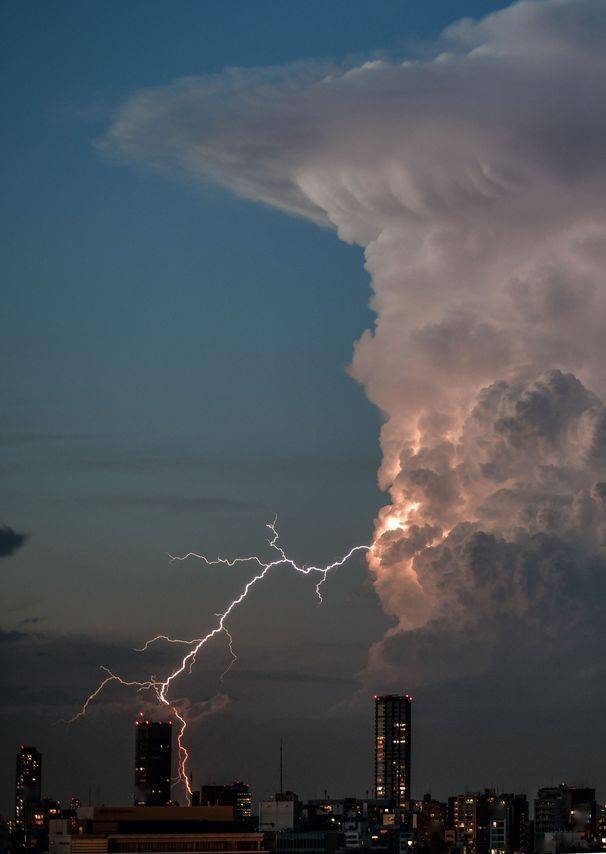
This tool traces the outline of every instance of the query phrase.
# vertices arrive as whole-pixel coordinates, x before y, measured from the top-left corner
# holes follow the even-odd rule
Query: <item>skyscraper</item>
[[[22,827],[25,820],[26,804],[39,804],[42,797],[42,787],[41,783],[42,771],[42,754],[30,745],[22,744],[17,755],[17,771],[15,789],[15,823],[18,827]]]
[[[15,827],[19,835],[27,843],[33,834],[34,824],[34,813],[42,797],[42,754],[30,745],[22,744],[17,755],[17,770],[15,782]]]
[[[141,713],[136,721],[135,780],[134,805],[139,806],[158,806],[167,805],[171,800],[172,736],[172,723],[148,720]]]
[[[383,695],[374,697],[375,705],[375,793],[377,798],[386,800],[393,806],[404,806],[411,796],[411,710],[412,698],[408,695]]]

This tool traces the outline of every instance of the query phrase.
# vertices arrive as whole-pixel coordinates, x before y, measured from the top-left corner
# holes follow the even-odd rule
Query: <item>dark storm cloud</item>
[[[0,558],[10,556],[23,546],[27,536],[24,534],[18,533],[12,528],[6,525],[0,525]]]

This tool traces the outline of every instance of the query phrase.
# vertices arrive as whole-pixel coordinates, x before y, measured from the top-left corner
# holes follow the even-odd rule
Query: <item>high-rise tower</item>
[[[21,745],[17,754],[16,761],[15,817],[15,826],[17,831],[23,838],[27,838],[30,834],[33,817],[32,813],[35,805],[39,804],[41,800],[41,789],[42,755],[34,746]]]
[[[141,712],[136,721],[135,776],[134,805],[139,806],[156,806],[167,805],[171,800],[172,736],[172,723],[148,720]]]
[[[402,806],[411,798],[411,712],[412,698],[408,695],[383,695],[374,697],[375,705],[375,793],[377,798],[386,800],[393,806]]]

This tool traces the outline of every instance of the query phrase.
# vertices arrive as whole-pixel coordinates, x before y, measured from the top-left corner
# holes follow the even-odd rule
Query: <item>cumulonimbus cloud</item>
[[[393,667],[400,678],[398,640],[456,625],[472,632],[481,614],[496,627],[565,620],[567,626],[595,613],[594,597],[604,591],[606,513],[606,368],[603,345],[606,322],[606,176],[604,146],[606,135],[606,6],[602,0],[526,0],[478,21],[462,20],[444,32],[431,58],[368,61],[355,67],[299,66],[285,69],[233,70],[214,77],[190,78],[136,94],[121,108],[101,145],[114,153],[194,180],[219,182],[239,194],[334,228],[341,239],[364,246],[377,323],[356,342],[351,371],[383,413],[381,485],[392,498],[377,519],[371,565],[377,591],[397,626],[373,653],[374,666]]]

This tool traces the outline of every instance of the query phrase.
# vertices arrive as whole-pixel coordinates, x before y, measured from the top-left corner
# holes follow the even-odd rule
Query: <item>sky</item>
[[[491,491],[471,463],[482,453],[520,475],[531,453],[548,468],[568,437],[599,416],[598,332],[554,360],[552,338],[587,329],[576,282],[599,293],[602,282],[572,254],[540,261],[560,282],[539,305],[525,290],[497,332],[490,326],[505,272],[516,267],[516,282],[531,281],[529,244],[556,242],[562,229],[588,227],[578,211],[591,211],[593,228],[605,215],[572,167],[593,154],[571,148],[568,126],[585,129],[588,142],[600,137],[574,87],[576,71],[594,86],[572,48],[556,46],[573,70],[543,127],[531,125],[537,102],[520,103],[519,92],[539,74],[526,56],[555,51],[544,32],[585,33],[588,20],[539,18],[520,40],[515,16],[483,27],[459,26],[456,50],[520,43],[520,56],[495,70],[449,68],[436,84],[429,59],[444,28],[463,17],[482,18],[507,4],[480,2],[156,2],[6,3],[2,11],[5,115],[3,172],[2,319],[2,523],[11,528],[0,535],[1,653],[7,678],[2,697],[0,812],[12,811],[14,753],[19,742],[35,743],[44,754],[46,795],[125,804],[131,797],[134,717],[142,700],[113,688],[86,719],[65,727],[107,664],[127,675],[166,672],[174,651],[159,648],[144,661],[131,649],[158,632],[197,637],[247,578],[247,570],[220,571],[192,562],[171,564],[168,553],[267,554],[265,524],[277,514],[283,541],[296,560],[325,562],[375,537],[378,557],[370,572],[359,558],[328,580],[321,609],[309,580],[277,571],[233,619],[239,661],[221,686],[217,682],[229,656],[219,641],[181,687],[191,705],[194,782],[246,779],[260,798],[276,789],[279,736],[285,737],[286,783],[301,794],[363,795],[371,786],[371,691],[412,689],[416,697],[413,792],[440,795],[491,784],[527,791],[566,778],[606,787],[592,744],[606,697],[596,687],[602,670],[582,669],[577,646],[561,648],[546,632],[544,613],[597,659],[601,634],[595,614],[580,627],[564,621],[571,589],[601,591],[562,549],[594,535],[575,529],[557,554],[559,599],[534,591],[523,606],[500,608],[507,587],[526,585],[529,561],[549,580],[538,526],[523,541],[502,492]],[[422,70],[402,108],[422,143],[404,154],[416,165],[414,219],[440,225],[432,246],[454,264],[454,302],[489,306],[478,322],[452,312],[459,325],[446,339],[434,308],[443,303],[443,274],[413,254],[427,234],[377,203],[360,200],[361,217],[331,181],[342,165],[375,187],[374,164],[403,156],[388,94],[409,85],[390,75],[394,57],[414,57]],[[474,151],[494,168],[469,181],[534,188],[517,207],[503,202],[475,235],[487,253],[449,255],[460,225],[447,207],[478,219],[478,204],[460,179]],[[478,436],[488,423],[534,436],[540,427],[521,422],[538,393],[571,418],[516,456]],[[316,94],[317,79],[376,62],[377,79],[337,102]],[[449,398],[449,428],[460,436],[456,467],[435,441],[437,402]],[[410,413],[429,469],[440,479],[432,495],[410,471]],[[574,698],[567,701],[538,672],[555,673],[562,658],[569,661]],[[433,87],[452,94],[437,152]],[[496,587],[478,599],[477,550]],[[578,497],[594,488],[573,463],[566,475]],[[425,580],[421,597],[402,564],[412,553]],[[320,141],[308,142],[305,103],[315,104]],[[524,488],[524,518],[541,503],[536,482]],[[406,269],[412,256],[412,286],[400,291],[391,269]],[[481,520],[486,542],[460,532],[471,518]],[[497,531],[488,502],[498,502],[509,529]],[[462,499],[455,514],[449,498],[456,469]],[[520,348],[543,317],[535,353]],[[451,335],[473,344],[459,360]],[[576,326],[552,306],[574,305]],[[571,609],[587,615],[585,591]],[[362,335],[380,318],[373,344]],[[260,147],[238,148],[241,133]],[[574,369],[584,392],[565,377]],[[423,545],[410,552],[411,530]],[[410,503],[428,508],[423,522]],[[571,101],[579,113],[565,122]],[[303,166],[307,181],[293,188]]]

